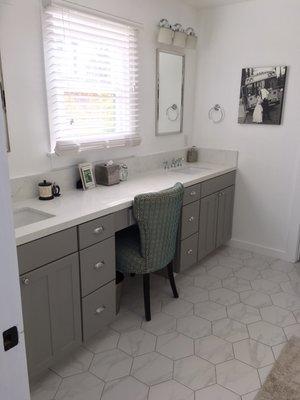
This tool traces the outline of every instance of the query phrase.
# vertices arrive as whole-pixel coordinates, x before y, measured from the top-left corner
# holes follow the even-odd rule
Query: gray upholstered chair
[[[168,275],[173,292],[174,297],[178,299],[178,294],[175,283],[173,272],[173,261],[175,254],[178,229],[180,219],[184,189],[182,183],[177,183],[174,187],[159,192],[143,194],[136,196],[134,200],[133,209],[134,216],[137,221],[137,226],[128,229],[117,236],[116,245],[116,252],[117,270],[123,273],[130,274],[143,274],[143,282],[145,313],[145,317],[147,321],[151,320],[150,295],[150,273],[160,270],[167,267],[168,271]]]

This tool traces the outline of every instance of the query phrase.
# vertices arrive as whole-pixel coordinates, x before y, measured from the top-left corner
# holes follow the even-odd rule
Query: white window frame
[[[105,15],[95,10],[92,11],[82,6],[71,7],[60,0],[48,2],[43,8],[43,29],[46,79],[50,137],[51,152],[60,155],[91,150],[97,150],[116,147],[126,147],[139,145],[141,141],[139,124],[140,114],[140,93],[138,81],[139,73],[139,47],[138,36],[140,27],[136,24],[125,20]],[[74,13],[79,16],[84,16],[88,19],[91,18],[107,24],[107,26],[120,26],[120,30],[127,29],[130,33],[128,41],[129,48],[128,53],[129,64],[133,71],[126,75],[129,83],[127,92],[123,91],[130,97],[133,92],[132,98],[129,102],[122,99],[120,104],[125,108],[125,122],[116,122],[115,126],[125,126],[125,129],[120,129],[111,134],[103,133],[98,132],[89,137],[77,135],[71,138],[61,137],[57,135],[57,126],[54,121],[58,120],[53,105],[56,104],[53,100],[53,88],[50,87],[49,79],[51,66],[49,60],[49,52],[53,51],[49,45],[49,31],[47,32],[49,26],[48,13],[56,9],[63,9],[67,12]],[[121,119],[118,115],[118,110],[115,110],[115,122]],[[133,52],[131,47],[132,43],[133,40]],[[104,120],[106,115],[104,112]],[[127,82],[125,77],[124,82]],[[60,132],[64,131],[61,128]],[[129,104],[129,107],[125,107]]]

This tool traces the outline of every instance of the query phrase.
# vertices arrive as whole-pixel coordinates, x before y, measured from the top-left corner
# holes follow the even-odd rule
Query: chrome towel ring
[[[218,104],[216,104],[209,110],[208,115],[209,119],[211,120],[215,123],[219,123],[224,119],[225,115],[224,109]]]
[[[177,105],[175,104],[174,104],[167,108],[166,113],[167,118],[171,121],[176,121],[179,117],[179,109]]]

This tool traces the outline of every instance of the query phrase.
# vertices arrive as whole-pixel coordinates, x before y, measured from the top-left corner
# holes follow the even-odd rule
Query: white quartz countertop
[[[166,171],[161,169],[134,176],[127,181],[113,186],[98,186],[92,190],[84,191],[75,189],[64,193],[60,197],[50,201],[41,201],[37,199],[32,199],[21,201],[14,203],[14,210],[25,208],[31,208],[46,213],[53,214],[53,217],[15,229],[16,244],[20,245],[97,218],[132,206],[133,198],[138,194],[162,190],[171,187],[177,182],[182,182],[185,187],[195,184],[220,175],[236,170],[236,166],[220,165],[209,163],[192,163],[182,168],[199,168],[199,171],[193,170],[192,174],[185,173],[178,168]]]

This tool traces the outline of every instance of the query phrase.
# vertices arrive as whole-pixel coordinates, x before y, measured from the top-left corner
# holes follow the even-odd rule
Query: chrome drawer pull
[[[188,221],[189,219],[189,222],[192,222],[194,220],[194,216],[190,216],[192,217],[189,217]]]
[[[191,250],[190,248],[187,252],[188,255],[191,255],[193,252],[192,248]]]
[[[194,191],[190,192],[191,197],[192,196],[195,196],[197,194],[196,191]]]
[[[102,225],[94,229],[94,232],[95,234],[99,234],[103,232],[104,231],[104,227]]]
[[[94,266],[95,269],[98,270],[105,265],[105,262],[103,261],[99,261],[101,262],[97,262]]]
[[[98,307],[95,311],[95,314],[99,315],[100,314],[104,311],[106,307],[104,306],[100,306],[102,307]]]
[[[29,278],[23,278],[22,281],[24,285],[29,285],[30,281]]]

